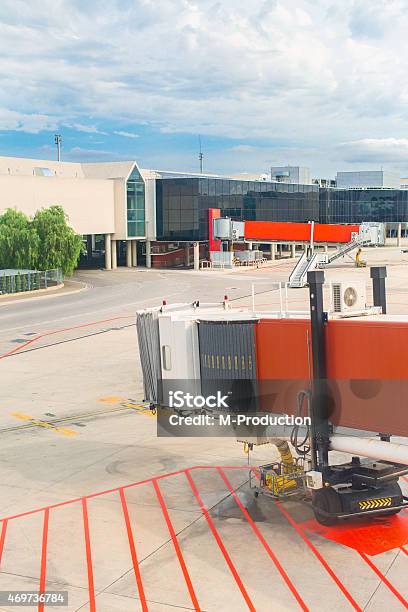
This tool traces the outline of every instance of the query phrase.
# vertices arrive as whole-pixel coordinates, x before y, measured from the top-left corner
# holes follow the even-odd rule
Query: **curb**
[[[60,291],[66,287],[65,282],[60,285],[38,290],[17,293],[13,299],[12,294],[0,295],[0,307],[16,303],[33,301],[41,299],[61,297],[78,293],[87,289],[88,285],[79,281],[67,281],[70,282],[75,282],[82,285],[81,287],[60,293]]]

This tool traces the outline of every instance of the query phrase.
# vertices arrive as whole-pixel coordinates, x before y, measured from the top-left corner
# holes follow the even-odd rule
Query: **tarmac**
[[[1,423],[0,428],[0,590],[68,591],[69,605],[51,609],[125,612],[132,610],[278,610],[399,610],[408,608],[408,514],[367,523],[359,522],[328,530],[316,524],[308,501],[293,498],[281,503],[260,495],[256,500],[248,482],[248,456],[234,439],[157,439],[155,416],[141,405],[143,394],[135,328],[135,310],[163,301],[220,301],[227,293],[232,307],[252,304],[252,283],[254,287],[256,309],[280,308],[279,292],[271,287],[273,282],[286,280],[295,261],[279,260],[262,269],[202,272],[145,270],[81,271],[73,279],[87,287],[79,292],[64,292],[58,297],[23,300],[0,308]],[[364,250],[368,265],[387,265],[388,311],[408,314],[408,255],[395,247]],[[355,269],[347,259],[326,271],[327,280],[362,279],[371,298],[369,268]],[[308,309],[308,291],[301,289],[282,295],[290,310]],[[272,446],[257,447],[249,458],[253,467],[277,457]],[[0,610],[12,610],[16,607],[0,603]],[[408,495],[408,480],[400,483]]]

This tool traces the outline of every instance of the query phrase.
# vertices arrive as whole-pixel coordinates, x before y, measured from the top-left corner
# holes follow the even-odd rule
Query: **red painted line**
[[[404,555],[407,555],[408,557],[408,551],[403,547],[401,547],[402,552],[406,554]]]
[[[191,600],[196,611],[200,611],[200,607],[197,599],[185,561],[173,526],[166,506],[157,481],[154,478],[153,484],[169,531],[185,580],[190,596]]]
[[[43,507],[0,519],[1,520],[12,520],[44,511],[47,508],[52,509],[61,507],[78,502],[80,502],[84,499],[88,500],[97,497],[112,493],[118,492],[121,488],[126,489],[140,485],[150,483],[155,479],[156,480],[162,479],[183,473],[186,471],[182,469],[169,473],[163,474],[158,476],[122,486],[89,494],[85,496],[75,498],[47,506]]]
[[[357,603],[344,585],[311,541],[300,527],[283,507],[279,501],[276,501],[275,504],[281,512],[298,533],[307,545],[312,551],[330,576],[338,586],[354,609],[362,612],[362,608]]]
[[[89,598],[90,612],[96,612],[95,595],[93,569],[91,549],[90,536],[88,514],[87,503],[86,498],[82,498],[83,518],[84,532],[86,555],[87,564],[88,584]]]
[[[79,325],[55,330],[38,335],[24,343],[5,353],[0,355],[0,359],[3,359],[12,355],[20,351],[28,346],[33,343],[43,338],[68,331],[70,331],[109,322],[114,321],[120,319],[133,318],[133,315],[126,316],[120,316],[107,319],[101,320]]]
[[[259,466],[255,466],[245,465],[240,466],[232,465],[234,466],[227,465],[219,466],[207,465],[209,464],[205,465],[198,465],[188,468],[188,471],[190,471],[198,469],[210,469],[219,468],[217,467],[224,469],[244,469],[249,471],[250,470],[254,470]]]
[[[140,571],[139,566],[136,550],[129,513],[123,488],[119,490],[125,522],[129,544],[135,575],[138,590],[142,608],[143,612],[147,612],[148,610],[147,604]]]
[[[49,509],[47,508],[44,512],[43,532],[42,541],[42,546],[41,565],[40,574],[39,593],[40,595],[45,592],[46,584],[46,576],[47,554],[48,535],[49,519]],[[38,612],[44,612],[44,602],[39,602],[38,607]]]
[[[202,500],[198,490],[192,478],[188,468],[185,472],[187,479],[204,515],[216,541],[233,576],[246,602],[248,607],[252,612],[256,612],[256,610],[231,559],[214,524]]]
[[[150,483],[154,480],[158,480],[185,473],[186,469],[182,469],[148,478],[137,482],[128,484],[121,487],[117,487],[89,494],[85,496],[79,497],[42,507],[6,517],[0,518],[0,521],[12,520],[37,513],[45,511],[47,508],[52,509],[65,506],[76,502],[80,502],[84,499],[90,499],[101,496],[106,494],[118,492],[121,489],[128,489],[140,485]],[[216,467],[221,467],[224,469],[256,469],[246,466],[192,466],[189,470],[201,469],[205,468],[212,469]]]
[[[0,563],[1,563],[5,540],[7,529],[8,521],[6,518],[2,523],[2,527],[0,539]]]
[[[391,583],[386,577],[376,566],[364,553],[358,552],[362,558],[377,575],[381,580],[402,604],[408,610],[408,602]]]
[[[275,565],[281,576],[296,599],[301,608],[305,611],[308,611],[309,609],[303,600],[279,561],[246,509],[243,505],[222,469],[223,468],[216,468],[218,471],[221,477],[230,491],[240,509],[252,528],[255,534],[262,544],[264,548]]]

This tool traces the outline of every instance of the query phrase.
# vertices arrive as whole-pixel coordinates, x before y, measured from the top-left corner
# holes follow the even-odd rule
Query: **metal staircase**
[[[298,288],[305,287],[307,283],[307,272],[319,268],[323,268],[339,258],[347,254],[354,249],[370,244],[370,240],[357,234],[354,239],[330,255],[326,253],[315,253],[308,257],[304,252],[289,277],[289,287],[294,288]]]
[[[328,257],[327,263],[329,264],[341,257],[345,255],[354,249],[366,245],[370,244],[369,240],[363,238],[357,237],[356,239],[351,241],[345,245],[337,251]]]
[[[294,288],[300,288],[306,286],[307,278],[307,272],[316,269],[322,261],[323,258],[326,259],[326,255],[317,253],[312,254],[312,256],[308,258],[305,251],[301,257],[290,275],[289,280],[289,287]]]
[[[313,253],[307,257],[306,251],[299,260],[289,277],[289,287],[298,288],[306,286],[307,282],[307,272],[319,268],[323,268],[337,259],[346,255],[351,251],[362,246],[384,244],[385,238],[385,233],[384,224],[373,222],[361,224],[358,233],[351,234],[352,240],[345,244],[332,254],[324,253]]]

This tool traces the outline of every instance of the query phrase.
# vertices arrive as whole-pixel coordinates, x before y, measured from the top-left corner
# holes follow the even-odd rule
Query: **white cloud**
[[[23,131],[29,133],[37,133],[44,130],[55,130],[58,124],[57,119],[45,114],[30,113],[24,113],[0,107],[0,130],[4,130]]]
[[[389,163],[394,163],[398,165],[402,163],[408,164],[408,138],[390,138],[366,138],[358,140],[341,143],[340,147],[344,150],[344,156],[348,161],[356,163],[364,161],[380,163],[382,162]]]
[[[119,160],[127,158],[121,155],[114,151],[110,150],[95,149],[82,147],[74,147],[63,151],[63,158],[67,161],[80,161],[84,162],[89,161],[96,161]]]
[[[372,149],[372,150],[376,149],[401,150],[401,149],[408,150],[408,138],[366,138],[360,140],[352,141],[344,143],[346,145],[350,145],[363,148]]]
[[[243,144],[239,144],[233,146],[229,148],[230,151],[238,153],[249,153],[253,152],[257,150],[257,149],[258,148],[251,145]]]
[[[180,132],[235,138],[245,146],[245,140],[264,140],[283,150],[294,146],[310,153],[317,150],[324,167],[338,162],[349,150],[337,143],[348,141],[399,139],[408,129],[408,82],[406,78],[408,50],[408,15],[406,0],[257,0],[245,5],[237,0],[113,0],[108,3],[73,0],[3,0],[0,7],[0,53],[2,60],[0,85],[0,129],[35,131],[54,128],[59,123],[71,123],[84,127],[88,120],[99,125],[105,121],[132,125],[149,124],[167,133]]]
[[[107,133],[98,129],[96,126],[77,123],[69,124],[68,122],[67,126],[78,131],[86,133],[106,135]]]
[[[127,138],[134,139],[139,138],[139,135],[131,132],[123,131],[114,131],[113,133],[120,136]]]

